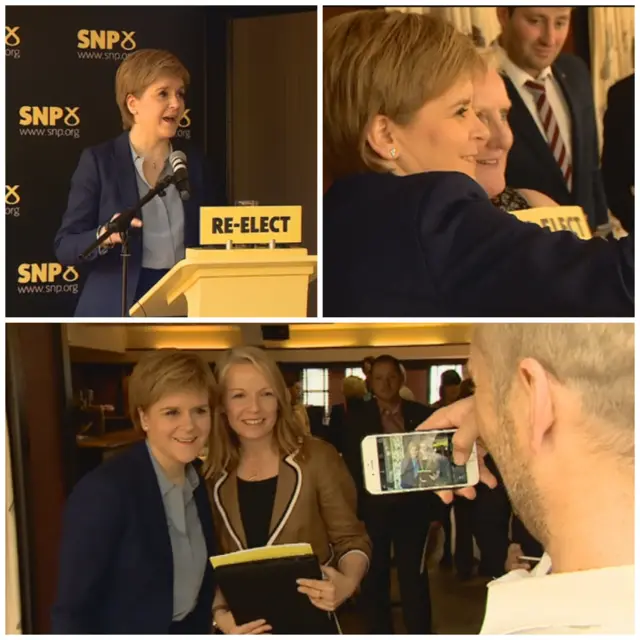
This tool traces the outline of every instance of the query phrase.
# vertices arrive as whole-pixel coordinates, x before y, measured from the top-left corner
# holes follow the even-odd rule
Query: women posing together
[[[269,620],[257,620],[238,627],[217,585],[208,557],[257,546],[309,542],[323,567],[324,581],[300,580],[298,588],[319,609],[332,613],[357,590],[367,570],[372,547],[364,527],[356,515],[356,490],[348,471],[334,447],[305,434],[304,426],[294,416],[282,375],[276,365],[260,349],[245,347],[230,350],[218,364],[217,384],[209,366],[198,357],[176,350],[159,350],[143,358],[134,369],[129,385],[130,412],[136,428],[145,433],[145,440],[84,476],[69,498],[65,513],[57,595],[52,614],[52,633],[82,633],[210,633],[214,625],[224,633],[269,633]],[[198,458],[207,444],[205,463]]]
[[[507,120],[510,103],[501,78],[469,39],[448,23],[431,15],[369,9],[340,15],[324,23],[323,89],[324,168],[331,185],[324,198],[323,244],[325,252],[323,283],[323,310],[326,317],[633,316],[633,238],[606,242],[599,238],[581,240],[569,232],[552,233],[533,224],[524,223],[503,211],[556,204],[541,193],[513,189],[522,185],[504,185],[505,159],[513,141]]]

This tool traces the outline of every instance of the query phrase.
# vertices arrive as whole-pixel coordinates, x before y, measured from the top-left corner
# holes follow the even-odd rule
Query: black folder
[[[340,632],[334,615],[321,610],[312,605],[307,596],[298,592],[297,579],[303,578],[323,580],[322,572],[317,558],[308,544],[290,544],[250,549],[210,558],[215,571],[215,579],[224,596],[237,624],[241,625],[259,619],[265,619],[272,627],[271,634],[335,634]]]

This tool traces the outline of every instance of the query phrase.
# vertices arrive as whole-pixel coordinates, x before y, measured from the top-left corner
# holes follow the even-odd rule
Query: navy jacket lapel
[[[153,551],[155,560],[154,569],[157,573],[168,578],[173,591],[173,559],[171,543],[162,496],[148,450],[145,442],[133,446],[137,447],[134,455],[139,458],[137,481],[140,487],[138,509],[140,516],[140,521],[145,528],[146,542]]]
[[[135,205],[139,198],[136,176],[129,140],[129,132],[125,131],[114,140],[117,182],[119,201],[122,211]]]

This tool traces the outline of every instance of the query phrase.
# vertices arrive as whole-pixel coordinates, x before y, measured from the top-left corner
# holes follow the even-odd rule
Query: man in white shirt
[[[517,324],[477,325],[472,341],[469,365],[476,387],[475,395],[435,412],[419,429],[459,427],[454,439],[454,458],[459,465],[468,458],[473,442],[480,438],[497,463],[515,512],[547,551],[541,562],[530,572],[518,569],[489,584],[483,634],[527,633],[542,634],[561,633],[634,633],[634,325],[608,323],[596,324]],[[494,487],[495,481],[481,464],[481,480]],[[466,497],[474,497],[473,487],[458,491]],[[452,492],[441,492],[442,500],[451,501]]]
[[[501,70],[512,104],[509,123],[514,135],[514,144],[509,155],[506,173],[507,184],[512,187],[534,189],[547,195],[561,205],[579,205],[584,209],[593,230],[608,223],[607,205],[601,174],[593,91],[587,67],[578,56],[561,53],[569,32],[572,11],[570,7],[497,7],[497,13],[502,31],[496,43]]]

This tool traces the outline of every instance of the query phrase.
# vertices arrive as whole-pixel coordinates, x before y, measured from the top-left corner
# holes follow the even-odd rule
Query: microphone
[[[170,154],[169,159],[175,178],[175,185],[179,192],[180,198],[184,201],[188,200],[190,196],[190,187],[188,179],[187,164],[187,159],[185,154],[181,151],[174,151]]]

